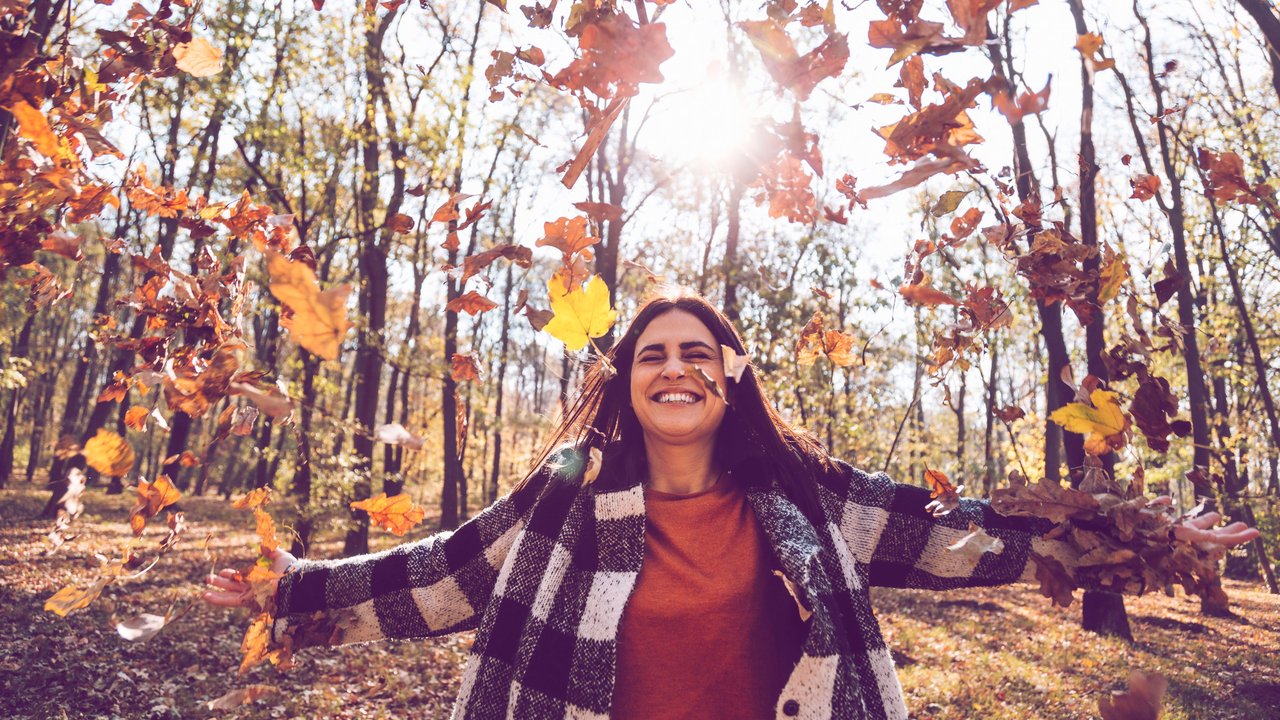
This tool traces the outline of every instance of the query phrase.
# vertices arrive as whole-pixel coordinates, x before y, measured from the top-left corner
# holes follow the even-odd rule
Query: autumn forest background
[[[738,325],[754,371],[783,415],[853,464],[894,477],[1059,521],[1089,560],[1094,586],[1149,590],[1140,598],[1087,590],[1047,567],[1040,585],[935,595],[885,590],[875,597],[915,718],[1143,718],[1156,674],[1167,684],[1161,718],[1261,718],[1280,709],[1280,603],[1272,561],[1280,543],[1280,325],[1280,179],[1280,11],[1263,0],[1106,3],[1087,0],[667,1],[340,0],[268,3],[234,0],[0,0],[0,674],[5,717],[447,716],[469,638],[274,656],[257,637],[271,610],[245,618],[195,602],[211,567],[245,568],[274,544],[317,558],[356,554],[456,527],[522,479],[581,380],[650,292],[676,284],[702,292]],[[1263,536],[1215,564],[1187,549],[1159,551],[1166,525],[1143,496],[1171,495],[1177,515],[1214,511],[1260,528]]]

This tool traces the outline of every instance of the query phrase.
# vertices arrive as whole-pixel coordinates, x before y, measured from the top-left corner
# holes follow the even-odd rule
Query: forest
[[[1270,308],[1280,294],[1280,10],[1264,0],[1105,3],[1086,0],[519,0],[311,0],[0,0],[0,622],[0,692],[6,717],[448,717],[470,638],[287,653],[267,645],[271,603],[245,617],[198,602],[210,570],[234,564],[258,593],[275,587],[265,556],[278,547],[305,557],[348,557],[458,527],[521,482],[582,382],[650,294],[681,286],[707,296],[743,334],[750,366],[781,415],[851,464],[948,497],[990,498],[997,512],[1047,519],[1086,556],[1087,584],[1043,560],[1035,584],[934,594],[888,589],[874,595],[913,718],[1262,718],[1280,712],[1280,596],[1273,561],[1280,548],[1280,325]],[[1171,541],[1170,521],[1213,512],[1259,529],[1262,537],[1224,554]]]

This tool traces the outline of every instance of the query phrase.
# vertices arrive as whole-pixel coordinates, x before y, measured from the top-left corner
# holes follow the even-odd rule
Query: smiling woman
[[[925,488],[893,483],[884,473],[867,474],[829,456],[819,442],[785,422],[767,401],[750,364],[731,381],[723,367],[747,354],[741,339],[726,317],[699,295],[673,294],[650,298],[603,362],[593,369],[542,458],[514,490],[457,530],[384,552],[334,561],[298,561],[281,551],[272,641],[290,647],[436,635],[477,628],[454,717],[583,718],[787,718],[906,719],[907,711],[892,659],[870,606],[872,585],[936,589],[1008,583],[1028,575],[1032,553],[1072,568],[1078,557],[1062,542],[1043,538],[1051,522],[997,515],[984,500],[949,499],[944,513]],[[1194,547],[1220,550],[1248,541],[1258,534],[1238,524],[1214,531],[1209,516],[1170,533]],[[209,602],[248,606],[253,592],[229,570],[213,579]],[[977,529],[991,542],[970,552],[952,552]]]

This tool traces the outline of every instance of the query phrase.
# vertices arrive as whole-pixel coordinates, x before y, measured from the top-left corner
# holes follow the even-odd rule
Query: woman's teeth
[[[667,393],[658,396],[657,402],[664,404],[674,403],[677,404],[693,404],[697,399],[694,395],[687,393]]]

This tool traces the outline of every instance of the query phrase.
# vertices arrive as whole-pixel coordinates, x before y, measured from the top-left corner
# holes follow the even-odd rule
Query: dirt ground
[[[468,633],[439,640],[305,650],[289,672],[263,665],[237,677],[240,639],[248,617],[193,601],[212,567],[246,565],[254,555],[252,519],[217,498],[189,498],[182,501],[191,529],[176,550],[143,577],[124,586],[111,586],[90,606],[63,619],[41,609],[46,598],[68,583],[93,578],[94,554],[112,555],[131,538],[126,518],[133,498],[86,492],[86,512],[75,524],[80,536],[50,556],[46,536],[52,523],[34,519],[46,496],[22,485],[0,494],[0,718],[354,718],[447,717],[471,639]],[[1172,720],[1280,719],[1280,596],[1268,595],[1264,586],[1226,581],[1237,616],[1230,618],[1203,617],[1197,599],[1154,593],[1127,601],[1136,642],[1101,637],[1079,630],[1079,605],[1055,609],[1029,585],[942,593],[877,590],[874,599],[887,639],[894,649],[912,718],[1009,720],[1097,718],[1097,699],[1123,687],[1130,668],[1161,672],[1171,681],[1163,717]],[[117,635],[115,624],[144,611],[162,615],[172,605],[191,608],[150,640],[130,642]],[[227,711],[210,711],[205,702],[252,683],[277,689],[253,703]],[[319,538],[314,556],[334,556],[340,547],[335,536]],[[375,529],[377,548],[398,540]],[[143,543],[157,543],[161,533],[149,531]]]

